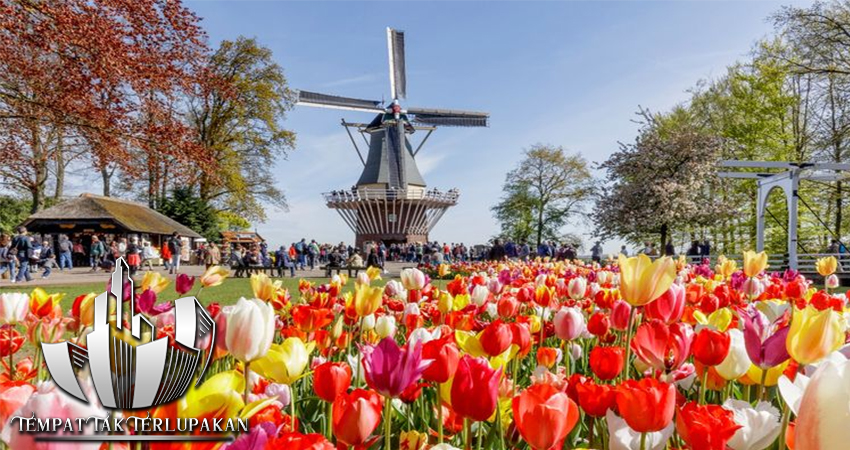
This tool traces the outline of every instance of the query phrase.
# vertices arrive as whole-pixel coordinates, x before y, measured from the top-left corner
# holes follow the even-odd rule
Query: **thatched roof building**
[[[130,234],[147,235],[151,241],[158,241],[157,237],[169,235],[176,231],[182,236],[190,238],[201,238],[198,233],[170,218],[144,205],[135,202],[109,197],[105,197],[86,193],[31,215],[23,224],[29,231],[44,234],[102,234],[125,235]]]

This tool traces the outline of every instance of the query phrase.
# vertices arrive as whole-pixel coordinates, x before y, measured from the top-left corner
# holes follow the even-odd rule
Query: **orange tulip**
[[[516,426],[524,440],[535,450],[549,450],[561,447],[563,441],[576,424],[579,417],[578,407],[567,395],[550,384],[534,384],[512,400],[512,409]]]
[[[332,423],[333,433],[340,442],[350,446],[362,446],[367,447],[372,433],[381,421],[382,405],[381,396],[375,391],[360,389],[356,389],[349,393],[343,393],[338,396],[333,404]]]

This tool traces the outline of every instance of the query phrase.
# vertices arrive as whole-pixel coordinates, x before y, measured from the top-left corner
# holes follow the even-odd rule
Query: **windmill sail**
[[[402,99],[406,98],[406,72],[405,61],[404,32],[390,28],[387,28],[391,91],[394,99]]]

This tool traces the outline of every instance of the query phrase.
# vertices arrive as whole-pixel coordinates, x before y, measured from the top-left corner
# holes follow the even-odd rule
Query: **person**
[[[100,261],[104,256],[106,252],[106,248],[102,241],[96,236],[92,236],[91,246],[89,252],[91,271],[93,272],[97,271],[100,265]]]
[[[500,261],[504,259],[506,255],[505,249],[502,244],[500,239],[496,239],[488,254],[488,259],[492,261]]]
[[[577,256],[575,248],[570,244],[566,244],[566,249],[565,247],[563,258],[568,261],[572,261],[576,259]]]
[[[158,257],[155,248],[149,244],[146,240],[143,244],[142,253],[141,251],[142,264],[146,265],[148,271],[152,270],[152,260]]]
[[[307,247],[308,257],[310,269],[314,270],[317,256],[318,257],[319,252],[319,248],[317,243],[314,238]]]
[[[302,238],[300,241],[295,244],[295,248],[297,253],[298,263],[298,270],[305,270],[306,264],[306,258],[307,248],[306,239]]]
[[[519,259],[526,262],[530,254],[530,248],[527,242],[526,241],[522,241],[522,242],[519,249],[518,254]]]
[[[700,254],[704,260],[710,258],[710,255],[711,247],[709,242],[706,238],[703,242],[702,246],[700,248]]]
[[[66,268],[70,270],[73,268],[72,257],[73,245],[66,235],[61,235],[59,239],[59,252],[58,267],[61,272]]]
[[[639,252],[642,254],[648,255],[649,256],[653,250],[653,243],[652,245],[649,241],[645,241],[647,242],[644,242],[644,248]]]
[[[52,247],[49,242],[45,240],[42,245],[38,258],[39,263],[43,269],[42,279],[46,279],[51,275],[53,266],[56,266],[56,260],[54,252]]]
[[[650,243],[649,249],[648,256],[652,257],[659,256],[658,251],[656,247],[656,243],[652,242],[653,243]]]
[[[367,257],[366,266],[369,267],[376,267],[381,268],[380,261],[377,254],[377,248],[374,246],[372,246]]]
[[[129,274],[131,277],[135,275],[137,271],[141,266],[141,253],[142,249],[140,248],[138,238],[134,236],[126,246],[125,250],[126,260],[129,270]]]
[[[87,259],[85,253],[85,249],[80,239],[76,239],[73,243],[72,249],[73,257],[72,265],[81,266],[85,266]]]
[[[282,245],[275,254],[275,264],[279,277],[283,277],[283,272],[285,269],[289,269],[291,278],[295,278],[295,265],[289,256],[288,250]]]
[[[602,252],[603,250],[601,244],[601,242],[597,241],[593,247],[591,249],[592,261],[596,263],[601,263]]]
[[[670,240],[665,244],[664,251],[664,256],[667,256],[672,257],[676,255],[676,252],[675,247],[671,240]]]
[[[359,250],[360,249],[355,249],[345,264],[349,267],[364,267],[364,262]]]
[[[628,250],[626,245],[622,245],[620,250],[620,254],[621,254],[624,256],[629,256]]]
[[[10,249],[11,241],[8,236],[4,234],[5,235],[0,236],[0,275],[8,271],[9,273],[9,279],[11,283],[15,283],[17,260],[17,258]]]
[[[32,281],[32,277],[29,269],[30,259],[32,256],[32,243],[24,226],[20,226],[17,228],[18,233],[12,241],[11,246],[11,250],[16,257],[20,266],[16,278],[15,277],[16,282],[20,282],[26,279],[26,281]]]
[[[694,264],[699,262],[701,258],[700,258],[702,251],[698,240],[694,240],[689,248],[686,253],[686,257],[687,256],[690,263],[694,263]]]
[[[171,264],[172,254],[169,247],[167,239],[163,244],[161,250],[161,258],[163,262],[164,270],[168,270],[171,268]]]
[[[209,246],[205,255],[205,264],[206,268],[217,265],[221,264],[221,252],[217,244],[214,242],[209,245]]]
[[[171,259],[171,265],[169,269],[169,274],[177,273],[179,272],[180,262],[182,254],[182,247],[183,245],[182,240],[178,232],[174,231],[167,243],[172,256]]]

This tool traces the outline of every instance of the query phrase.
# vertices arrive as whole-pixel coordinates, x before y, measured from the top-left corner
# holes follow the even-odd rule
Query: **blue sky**
[[[429,186],[461,189],[461,200],[438,224],[431,237],[439,241],[475,243],[485,241],[499,229],[489,210],[499,197],[505,173],[516,165],[524,148],[536,143],[558,144],[596,164],[617,149],[617,141],[632,141],[637,127],[632,121],[639,105],[660,112],[688,99],[687,91],[699,80],[723,75],[727,65],[745,57],[756,40],[771,34],[768,16],[786,2],[757,1],[627,2],[381,2],[191,1],[187,4],[199,14],[213,44],[242,35],[255,37],[271,49],[293,88],[378,100],[389,95],[385,26],[406,31],[408,105],[489,111],[492,119],[490,128],[443,128],[433,134],[417,159]],[[287,243],[305,237],[327,242],[353,241],[353,234],[336,214],[324,206],[319,193],[352,186],[362,167],[339,120],[344,117],[351,121],[369,121],[370,114],[296,106],[285,125],[297,133],[297,149],[274,167],[277,185],[288,194],[290,211],[269,211],[269,220],[256,229],[274,244]],[[577,223],[567,228],[588,238],[590,225]],[[620,248],[618,241],[605,244],[607,252]]]

